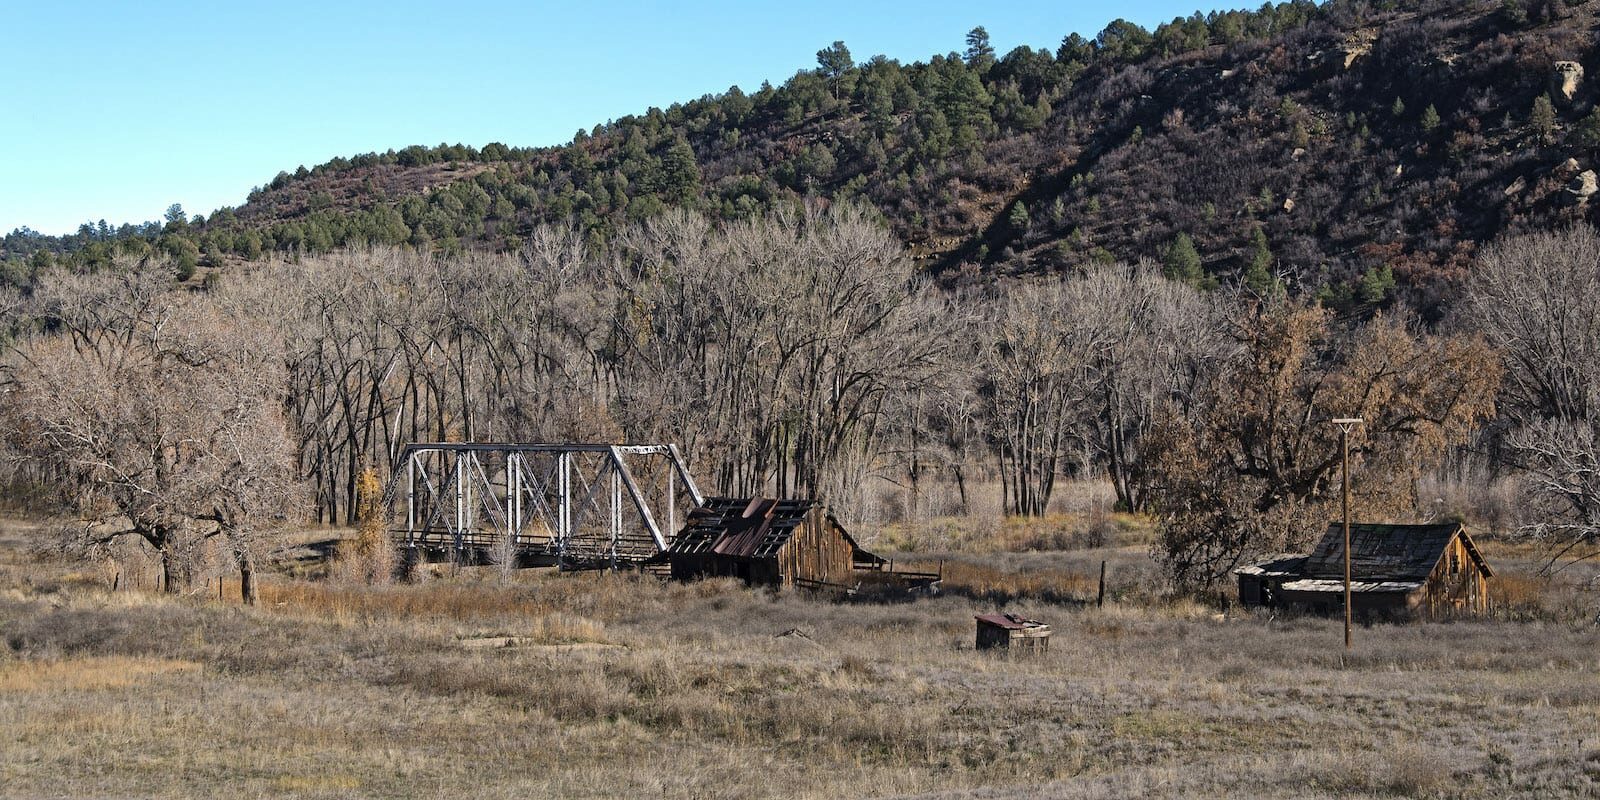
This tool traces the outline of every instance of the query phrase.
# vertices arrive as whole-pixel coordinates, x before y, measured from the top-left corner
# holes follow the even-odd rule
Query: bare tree
[[[858,454],[881,455],[885,444],[881,425],[887,401],[941,376],[950,347],[948,308],[915,278],[899,244],[861,209],[837,205],[827,210],[780,214],[716,230],[697,215],[675,211],[624,235],[615,266],[625,359],[619,363],[618,397],[628,429],[684,441],[698,462],[711,464],[714,484],[729,492],[821,495],[838,492],[855,483],[844,476],[846,455],[859,468]]]
[[[37,297],[39,319],[60,332],[20,342],[6,359],[6,428],[13,453],[44,468],[62,497],[84,514],[68,546],[102,553],[121,537],[138,537],[155,549],[161,558],[164,588],[176,592],[186,585],[201,543],[219,537],[240,567],[245,600],[254,601],[254,560],[262,536],[281,525],[295,509],[290,442],[281,413],[284,381],[271,334],[244,318],[226,316],[204,298],[170,293],[170,277],[147,268],[99,277],[56,275],[43,277]]]
[[[1224,350],[1212,304],[1192,288],[1161,276],[1153,267],[1109,265],[1076,276],[1020,286],[1001,286],[998,297],[985,304],[980,336],[984,345],[979,384],[1001,468],[1009,513],[1033,515],[1044,514],[1057,477],[1073,455],[1087,449],[1077,467],[1105,466],[1123,508],[1142,509],[1146,501],[1146,471],[1140,460],[1140,440],[1154,423],[1159,409],[1168,403],[1191,404],[1195,388]]]
[[[1483,333],[1499,351],[1506,375],[1500,409],[1511,430],[1504,439],[1506,460],[1521,471],[1539,517],[1522,528],[1525,533],[1551,543],[1553,560],[1600,557],[1600,396],[1600,269],[1600,232],[1585,224],[1568,229],[1506,238],[1484,249],[1465,289],[1468,322]]]
[[[1002,293],[987,311],[980,391],[986,401],[990,435],[996,446],[1009,514],[1036,516],[1044,515],[1079,422],[1088,415],[1092,392],[1091,369],[1110,344],[1110,338],[1094,321],[1093,294],[1085,281],[1076,278],[1017,286]]]
[[[1165,278],[1155,266],[1141,263],[1132,268],[1106,267],[1092,271],[1082,279],[1085,311],[1075,322],[1097,328],[1105,345],[1094,350],[1089,367],[1093,410],[1085,420],[1088,436],[1111,481],[1119,506],[1132,511],[1145,511],[1148,504],[1148,470],[1140,458],[1143,438],[1155,423],[1159,410],[1170,403],[1180,409],[1194,408],[1196,391],[1235,345],[1222,336],[1216,304],[1185,283]]]

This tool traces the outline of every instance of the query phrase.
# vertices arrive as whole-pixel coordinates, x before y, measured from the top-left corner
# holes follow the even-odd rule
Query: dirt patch
[[[595,642],[587,642],[548,644],[540,643],[532,637],[498,636],[496,637],[477,637],[458,640],[458,646],[469,649],[498,648],[514,648],[544,652],[572,652],[617,649],[624,649],[623,645]]]

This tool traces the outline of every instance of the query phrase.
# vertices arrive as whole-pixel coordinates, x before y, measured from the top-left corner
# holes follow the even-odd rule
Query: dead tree
[[[1088,404],[1092,394],[1091,369],[1110,341],[1089,318],[1097,311],[1086,304],[1091,296],[1082,280],[1071,279],[1016,286],[1004,291],[985,311],[980,393],[985,400],[988,428],[999,460],[1008,514],[1042,516],[1048,507],[1056,481],[1072,447],[1074,428],[1090,413]]]
[[[141,538],[158,552],[166,591],[180,591],[188,582],[195,554],[203,541],[220,537],[240,567],[247,600],[253,600],[255,554],[261,538],[282,523],[293,509],[292,447],[281,414],[284,381],[273,338],[245,317],[223,314],[206,299],[169,292],[170,277],[150,268],[95,277],[56,275],[42,278],[35,312],[43,324],[61,331],[17,343],[5,361],[8,399],[4,406],[11,449],[24,459],[41,466],[62,498],[85,515],[65,544],[76,551],[103,552],[122,536]]]
[[[1521,473],[1536,515],[1521,531],[1551,544],[1553,561],[1600,556],[1600,313],[1600,232],[1585,224],[1570,229],[1506,238],[1485,249],[1466,285],[1467,320],[1498,350],[1506,373],[1499,408],[1510,429],[1504,440],[1504,460]]]
[[[1090,401],[1082,422],[1085,435],[1111,482],[1119,506],[1130,511],[1146,511],[1149,497],[1148,469],[1141,459],[1143,437],[1150,431],[1161,408],[1168,403],[1193,406],[1197,386],[1212,373],[1215,363],[1224,359],[1230,345],[1221,335],[1216,304],[1185,283],[1167,279],[1152,265],[1142,264],[1133,267],[1111,266],[1093,270],[1080,279],[1088,313],[1076,317],[1074,324],[1097,327],[1105,346],[1093,350],[1088,370]]]

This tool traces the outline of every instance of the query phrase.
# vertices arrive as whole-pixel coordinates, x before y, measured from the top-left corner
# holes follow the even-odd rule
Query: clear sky
[[[1127,0],[1121,3],[926,0],[898,3],[828,0],[768,5],[754,2],[469,3],[209,0],[205,3],[71,2],[67,0],[0,0],[0,233],[22,226],[53,234],[73,231],[84,221],[104,218],[113,224],[157,219],[175,201],[194,214],[242,203],[249,190],[283,171],[345,155],[440,142],[534,146],[566,143],[580,127],[738,86],[751,92],[767,79],[778,85],[799,69],[815,67],[816,50],[842,39],[858,61],[879,53],[906,62],[963,49],[966,31],[983,24],[999,54],[1021,44],[1054,48],[1069,31],[1091,37],[1118,15],[1148,27],[1197,10],[1194,0]]]

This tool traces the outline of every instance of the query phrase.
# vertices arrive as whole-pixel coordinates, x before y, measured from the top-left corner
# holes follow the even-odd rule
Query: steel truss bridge
[[[386,494],[394,526],[390,531],[410,563],[423,560],[452,561],[458,564],[554,565],[566,568],[613,568],[638,563],[665,549],[690,509],[700,506],[704,499],[675,445],[532,444],[504,443],[418,443],[405,446]],[[403,528],[393,505],[404,502]]]

